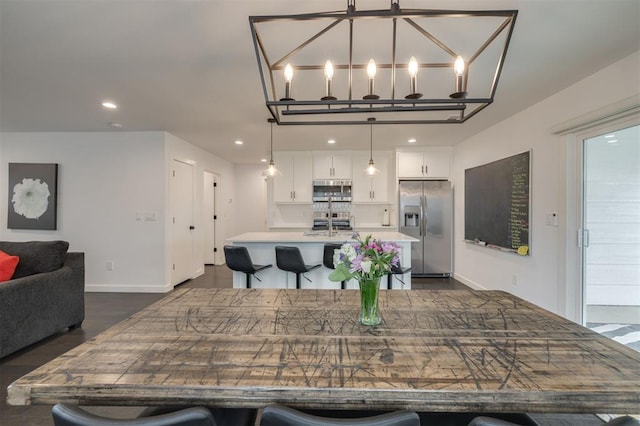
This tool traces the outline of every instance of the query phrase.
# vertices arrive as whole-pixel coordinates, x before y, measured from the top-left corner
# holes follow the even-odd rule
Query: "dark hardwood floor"
[[[9,406],[6,402],[7,393],[6,389],[9,384],[25,374],[95,336],[110,327],[165,296],[164,294],[100,293],[85,293],[86,317],[82,327],[66,332],[62,332],[0,360],[0,426],[49,426],[53,424],[50,412],[52,406],[42,405],[19,407]],[[230,288],[232,284],[232,273],[226,266],[206,266],[204,275],[181,284],[176,288]],[[535,415],[536,420],[543,426],[579,426],[601,425],[603,421],[592,415]],[[467,289],[465,285],[453,279],[445,278],[414,278],[411,285],[415,289]],[[131,418],[136,416],[142,409],[135,407],[89,407],[90,411],[116,418]]]

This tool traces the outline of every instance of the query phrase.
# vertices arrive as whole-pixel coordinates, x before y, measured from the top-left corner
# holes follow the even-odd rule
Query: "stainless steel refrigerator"
[[[420,240],[411,244],[411,263],[413,276],[450,276],[452,272],[453,200],[451,182],[447,181],[399,181],[399,228],[401,233],[415,237]]]

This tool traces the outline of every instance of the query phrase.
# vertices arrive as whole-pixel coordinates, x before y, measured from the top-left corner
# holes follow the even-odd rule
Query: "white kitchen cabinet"
[[[362,152],[354,152],[352,156],[353,175],[352,184],[352,203],[388,203],[389,199],[389,167],[391,160],[391,152],[373,152],[373,157],[375,165],[379,171],[376,175],[370,176],[364,173],[371,157],[369,152],[364,151]]]
[[[397,153],[397,172],[398,178],[412,178],[435,179],[449,179],[450,175],[451,155],[451,151],[447,149],[431,149],[433,150],[415,151],[402,151]]]
[[[312,203],[312,158],[309,152],[299,151],[281,151],[279,152],[274,152],[274,162],[282,175],[273,177],[273,198],[275,203]]]
[[[315,151],[313,154],[313,179],[352,179],[352,155],[351,151],[330,152]]]

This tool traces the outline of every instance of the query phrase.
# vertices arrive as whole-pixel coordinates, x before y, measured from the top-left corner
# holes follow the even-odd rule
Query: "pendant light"
[[[366,120],[370,123],[370,158],[369,163],[367,167],[364,171],[365,174],[371,176],[376,175],[379,171],[375,166],[375,164],[372,156],[372,152],[373,134],[372,136],[373,128],[373,123],[374,123],[376,119],[374,117],[370,117]]]
[[[270,160],[267,167],[263,172],[262,175],[268,177],[281,176],[281,172],[276,168],[273,158],[273,124],[276,120],[272,118],[269,118],[268,121],[270,124]]]

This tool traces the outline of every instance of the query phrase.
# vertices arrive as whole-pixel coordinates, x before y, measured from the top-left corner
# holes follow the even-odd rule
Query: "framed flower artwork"
[[[58,164],[48,163],[9,163],[8,172],[8,229],[15,229],[57,230],[57,188]]]

